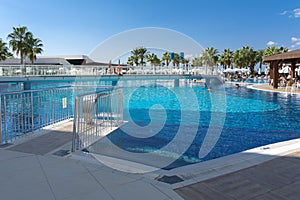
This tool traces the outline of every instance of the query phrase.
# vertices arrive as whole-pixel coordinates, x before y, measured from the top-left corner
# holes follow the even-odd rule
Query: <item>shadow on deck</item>
[[[55,130],[50,130],[49,133],[36,137],[23,143],[18,144],[6,149],[8,150],[26,153],[29,153],[39,155],[44,155],[55,150],[56,149],[66,144],[72,140],[72,133],[73,123],[71,122],[67,122],[67,123],[60,127],[60,126],[54,129]]]

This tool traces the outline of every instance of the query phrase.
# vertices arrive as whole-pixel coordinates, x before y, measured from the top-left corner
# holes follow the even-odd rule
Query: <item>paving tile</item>
[[[34,199],[51,200],[55,200],[55,198],[47,182],[46,181],[38,182],[30,182],[30,178],[29,181],[27,178],[28,182],[26,184],[26,180],[18,181],[12,181],[3,183],[1,180],[1,184],[0,189],[1,199],[14,200],[30,200]]]
[[[2,171],[0,170],[0,173],[4,173],[7,171],[23,170],[33,168],[39,168],[40,166],[36,156],[34,155],[30,155],[32,156],[17,157],[3,161],[0,162],[0,168]]]
[[[288,199],[276,194],[269,192],[262,195],[258,196],[257,196],[250,200],[288,200]]]
[[[8,160],[21,157],[32,156],[31,154],[17,152],[11,151],[0,149],[0,161]]]
[[[226,197],[234,198],[239,199],[249,199],[267,192],[271,190],[270,189],[265,187],[261,187],[261,185],[250,180],[245,176],[243,174],[235,172],[230,174],[225,175],[201,182],[214,191],[216,191],[221,194],[226,195]],[[192,187],[197,188],[197,184],[196,184],[189,186]]]
[[[117,172],[118,171],[113,171],[101,170],[100,171],[92,172],[93,176],[106,188],[115,187],[119,187],[120,185],[124,185],[132,182],[137,181],[137,179],[132,177],[123,175]]]
[[[142,181],[136,181],[131,183],[130,183],[118,186],[119,187],[111,188],[107,188],[107,189],[112,195],[114,199],[120,199],[141,200],[154,200],[152,199],[158,200],[162,200],[170,198],[153,186],[149,184]]]
[[[13,185],[14,183],[23,184],[34,184],[38,182],[42,182],[47,180],[47,178],[45,177],[43,172],[41,168],[40,167],[36,167],[34,168],[30,168],[14,170],[2,169],[0,169],[0,179],[2,184],[11,184]]]
[[[106,200],[115,200],[117,199],[113,199],[107,192],[100,188],[96,190],[97,191],[87,193],[80,195],[73,196],[69,198],[59,199],[59,198],[56,200],[103,200],[101,199]]]
[[[88,194],[97,192],[98,191],[103,189],[93,177],[86,173],[82,173],[80,174],[74,174],[71,176],[65,176],[61,178],[58,176],[51,174],[47,174],[48,180],[54,193],[57,198],[57,199],[61,199],[75,197],[83,196]]]
[[[184,198],[184,199],[199,200],[203,199],[204,200],[214,200],[218,199],[227,200],[231,199],[230,197],[226,196],[220,192],[216,190],[215,190],[208,186],[202,183],[196,183],[198,184],[194,184],[188,187],[184,187],[179,189],[174,190]]]
[[[280,196],[287,198],[285,199],[294,200],[299,200],[300,198],[300,181],[297,181],[293,183],[285,186],[285,187],[280,188],[276,190],[274,190],[270,193]]]

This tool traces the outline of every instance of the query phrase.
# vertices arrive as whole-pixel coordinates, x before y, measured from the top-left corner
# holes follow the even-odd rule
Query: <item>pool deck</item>
[[[279,87],[278,89],[274,89],[271,85],[267,84],[256,84],[254,85],[248,85],[248,88],[259,90],[273,92],[275,92],[287,94],[300,94],[300,88],[284,87]]]
[[[157,181],[158,171],[150,173],[125,173],[108,167],[102,164],[95,159],[89,159],[88,154],[83,156],[72,154],[57,156],[57,151],[70,149],[70,135],[72,128],[71,121],[49,129],[45,133],[32,137],[22,139],[11,146],[0,146],[0,185],[0,195],[5,199],[50,199],[54,200],[83,199],[159,199],[163,200],[172,199],[268,199],[300,199],[300,139],[276,144],[258,148],[230,156],[217,159],[197,165],[168,172],[180,175],[185,174],[186,181],[174,184],[168,184]],[[54,145],[44,145],[46,139],[50,144],[58,142],[63,146],[58,147]],[[247,155],[247,160],[242,156]],[[61,134],[61,139],[57,135]],[[191,174],[194,169],[195,174]],[[34,152],[36,148],[40,149]]]
[[[33,136],[28,136],[16,141],[11,145],[0,145],[0,190],[1,198],[5,199],[22,200],[26,199],[65,200],[88,199],[86,200],[109,199],[117,200],[122,199],[156,199],[160,200],[175,199],[281,199],[300,199],[300,139],[288,141],[257,148],[205,162],[168,171],[160,170],[148,173],[128,173],[116,170],[106,166],[87,154],[70,154],[72,126],[71,121],[52,126]],[[156,179],[164,175],[169,176],[176,175],[184,180],[173,184],[166,184]],[[251,85],[255,89],[274,91],[268,84]],[[285,89],[279,90],[275,92],[285,92]]]
[[[128,199],[134,200],[147,199],[167,200],[174,199],[182,199],[168,184],[157,182],[151,175],[145,174],[140,174],[124,173],[108,167],[95,160],[89,159],[85,156],[74,156],[71,154],[64,155],[65,150],[70,150],[71,144],[72,122],[68,122],[44,131],[35,135],[22,138],[11,145],[0,145],[0,191],[1,199],[14,200],[40,199],[47,200],[96,200],[103,199],[107,200]]]
[[[297,151],[288,155],[276,158],[258,165],[234,172],[203,181],[174,190],[185,199],[189,199],[194,200],[203,199],[207,200],[212,199],[220,199],[224,200],[231,199],[235,199],[239,200],[246,199],[259,199],[264,200],[268,199],[297,200],[300,198],[300,151]]]

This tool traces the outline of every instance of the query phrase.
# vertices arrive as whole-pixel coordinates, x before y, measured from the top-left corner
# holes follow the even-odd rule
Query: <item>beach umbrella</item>
[[[242,70],[239,68],[234,68],[233,71],[236,72],[240,72]]]
[[[233,69],[229,68],[226,69],[222,72],[226,73],[230,73],[235,72]]]
[[[258,74],[261,75],[261,68],[258,69]]]
[[[241,71],[243,73],[244,73],[251,71],[247,68],[242,68]]]
[[[288,72],[292,69],[288,66],[284,66],[286,67],[282,68],[282,73],[286,73],[284,74],[290,73]]]

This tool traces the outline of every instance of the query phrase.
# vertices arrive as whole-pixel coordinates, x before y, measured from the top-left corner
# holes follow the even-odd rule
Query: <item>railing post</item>
[[[77,135],[76,122],[77,124],[78,117],[77,112],[78,114],[77,110],[78,104],[78,100],[75,96],[74,109],[74,114],[73,129],[72,144],[72,146],[71,151],[74,152],[75,150],[76,140],[78,140]]]
[[[31,124],[32,133],[33,135],[34,131],[34,109],[33,102],[34,104],[33,99],[33,93],[31,90],[30,95],[31,95],[30,99],[31,103],[30,101],[31,107],[31,120],[32,126]]]
[[[0,144],[2,144],[2,95],[0,95]]]
[[[5,129],[4,134],[4,138],[6,144],[7,142],[7,127],[6,129],[7,125],[7,121],[6,110],[6,97],[4,94],[3,99],[3,103],[4,107],[3,105],[4,111],[4,131]]]
[[[110,92],[109,94],[111,95],[109,95],[110,99],[110,124],[112,130],[112,95],[113,95],[111,91]]]

